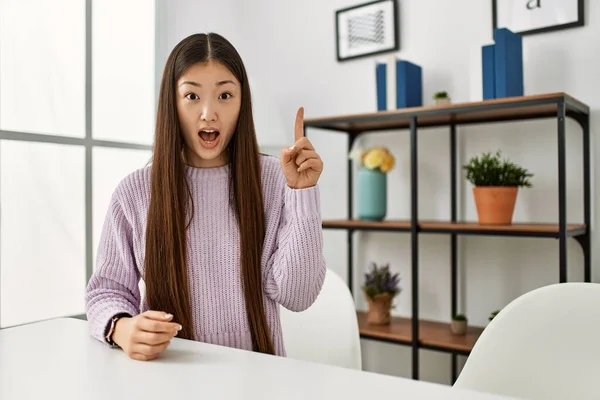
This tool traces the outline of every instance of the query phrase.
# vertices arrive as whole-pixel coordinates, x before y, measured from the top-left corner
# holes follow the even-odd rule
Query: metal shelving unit
[[[553,238],[558,240],[559,252],[559,283],[567,282],[567,239],[574,238],[581,246],[584,258],[584,282],[591,282],[591,235],[590,231],[591,215],[590,192],[591,181],[590,168],[590,111],[587,105],[564,93],[546,94],[488,100],[484,101],[402,109],[380,112],[310,119],[304,120],[305,134],[310,127],[343,133],[348,136],[348,153],[359,135],[386,130],[408,129],[410,133],[410,154],[411,220],[397,221],[369,222],[353,219],[353,169],[352,160],[348,160],[348,218],[344,220],[323,220],[323,228],[347,230],[348,284],[354,294],[352,232],[363,230],[401,232],[409,233],[411,238],[412,300],[412,318],[393,318],[391,326],[381,327],[368,326],[364,312],[357,312],[361,338],[412,346],[412,379],[419,379],[419,349],[423,348],[452,353],[452,382],[457,378],[457,355],[468,355],[484,328],[471,327],[466,336],[455,336],[450,333],[449,324],[419,320],[419,235],[424,234],[446,234],[450,236],[451,246],[450,262],[451,270],[451,315],[457,314],[458,278],[457,235],[472,235],[515,236],[537,238]],[[457,221],[457,127],[461,125],[542,119],[554,118],[557,122],[558,160],[558,224],[516,223],[510,226],[482,226],[476,223]],[[450,210],[451,219],[447,221],[423,221],[418,219],[418,170],[417,166],[418,130],[423,128],[449,126],[451,199]],[[568,223],[566,216],[566,173],[565,126],[567,117],[579,123],[583,136],[582,155],[584,190],[583,197],[584,223]]]

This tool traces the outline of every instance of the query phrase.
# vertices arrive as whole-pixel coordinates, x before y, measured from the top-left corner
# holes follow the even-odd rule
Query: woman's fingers
[[[320,158],[319,157],[315,150],[308,150],[302,149],[298,154],[295,160],[296,165],[298,166],[302,165],[305,161],[312,158],[316,159]]]

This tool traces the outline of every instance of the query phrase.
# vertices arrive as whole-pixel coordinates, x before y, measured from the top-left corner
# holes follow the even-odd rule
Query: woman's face
[[[241,103],[241,84],[229,70],[222,64],[216,61],[211,60],[206,63],[196,64],[187,69],[177,82],[176,105],[180,126],[183,133],[185,145],[184,153],[187,164],[196,167],[215,167],[224,165],[228,162],[227,155],[227,146],[236,129]]]

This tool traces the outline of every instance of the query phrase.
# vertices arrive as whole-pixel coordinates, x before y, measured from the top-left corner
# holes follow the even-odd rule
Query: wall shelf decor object
[[[482,58],[483,100],[498,98],[524,96],[524,70],[522,42],[522,38],[520,34],[516,34],[505,28],[499,28],[494,30],[494,44],[486,45],[482,47]]]
[[[399,50],[398,6],[396,0],[377,0],[374,1],[338,10],[335,13],[336,42],[337,60],[342,61]]]
[[[412,346],[412,377],[419,380],[419,348],[435,350],[452,354],[452,382],[456,379],[458,370],[457,355],[468,356],[484,327],[469,327],[465,335],[452,335],[449,322],[426,321],[419,319],[419,237],[423,234],[448,234],[450,242],[449,267],[451,271],[450,294],[451,314],[448,319],[462,311],[458,309],[459,290],[457,241],[459,236],[476,235],[555,239],[558,247],[557,280],[562,283],[567,281],[567,240],[573,239],[580,244],[583,255],[584,282],[591,282],[591,238],[590,227],[591,217],[590,188],[591,182],[590,159],[590,111],[588,106],[565,93],[552,93],[539,95],[511,97],[473,102],[408,108],[389,111],[309,119],[304,121],[305,135],[310,128],[344,133],[348,138],[347,155],[351,152],[354,142],[359,135],[371,134],[379,131],[408,129],[410,137],[410,209],[410,220],[363,221],[356,219],[353,204],[353,159],[348,160],[347,202],[348,206],[347,220],[323,220],[323,228],[347,231],[348,285],[352,293],[356,293],[353,277],[353,233],[357,231],[379,231],[410,234],[411,243],[411,317],[393,317],[390,326],[374,326],[367,324],[365,312],[357,312],[361,338]],[[501,226],[485,225],[459,219],[457,201],[458,179],[464,179],[457,157],[457,127],[461,125],[499,123],[505,121],[525,121],[535,119],[555,119],[557,131],[547,139],[558,141],[557,194],[558,202],[556,223],[516,223]],[[449,126],[448,144],[450,156],[449,176],[450,184],[449,220],[427,221],[419,219],[418,196],[419,176],[417,166],[419,128]],[[580,126],[583,134],[581,160],[583,171],[583,222],[567,221],[566,118],[574,119]]]
[[[423,75],[421,66],[407,60],[402,60],[395,57],[390,57],[390,59],[384,62],[377,62],[375,65],[375,75],[377,107],[377,111],[381,111],[412,107],[419,107],[423,105],[423,92],[422,87]]]
[[[513,32],[525,35],[547,32],[571,28],[584,26],[584,0],[492,0],[492,15],[493,29],[500,28],[507,28]]]

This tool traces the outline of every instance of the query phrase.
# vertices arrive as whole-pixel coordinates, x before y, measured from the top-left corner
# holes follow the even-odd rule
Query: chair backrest
[[[524,294],[507,305],[487,326],[476,343],[454,386],[535,400],[572,399],[600,399],[600,317],[600,285],[592,283],[563,283],[546,286]]]
[[[280,306],[283,336],[287,357],[301,360],[310,361],[359,370],[362,369],[362,364],[358,324],[354,300],[345,282],[333,271],[327,270],[322,290],[313,305],[303,312],[293,312]]]

